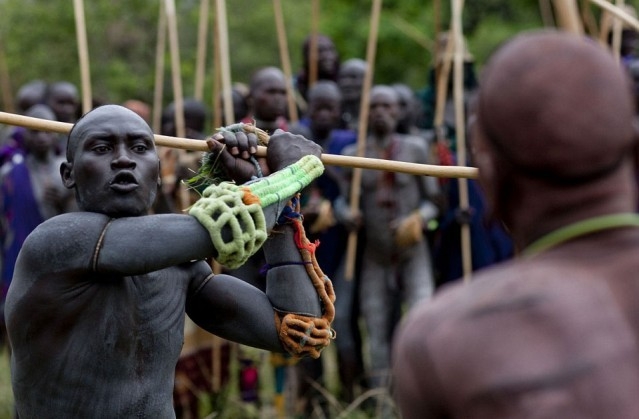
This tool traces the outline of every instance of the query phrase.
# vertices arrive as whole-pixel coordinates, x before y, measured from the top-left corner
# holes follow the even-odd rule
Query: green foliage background
[[[134,97],[152,103],[153,96],[159,0],[84,0],[93,95],[97,100],[114,103]],[[80,86],[80,80],[73,5],[73,0],[0,0],[0,41],[4,47],[13,93],[23,84],[34,78],[47,81],[68,80]],[[379,32],[374,83],[405,82],[417,90],[427,83],[427,72],[432,59],[431,48],[436,26],[433,0],[387,0],[383,2]],[[281,66],[274,19],[273,2],[265,0],[233,0],[227,2],[232,81],[246,82],[257,68],[267,65]],[[542,26],[539,10],[539,0],[467,0],[464,11],[464,32],[468,39],[469,48],[479,66],[497,45],[516,32]],[[365,58],[372,0],[325,0],[320,2],[320,31],[334,39],[342,59],[356,57]],[[184,95],[193,96],[199,7],[200,0],[175,0],[177,8],[181,67]],[[301,44],[311,30],[311,0],[282,0],[290,57],[294,74],[301,67]],[[209,35],[207,71],[204,96],[207,103],[211,102],[213,70],[211,37]],[[164,84],[165,104],[171,100],[170,58],[167,41]],[[450,2],[441,0],[440,27],[448,30],[450,19]],[[212,16],[215,3],[211,2]]]

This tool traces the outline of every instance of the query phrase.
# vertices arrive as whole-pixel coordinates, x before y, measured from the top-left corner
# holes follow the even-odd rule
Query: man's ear
[[[60,168],[60,172],[63,183],[66,188],[71,189],[75,186],[75,181],[73,177],[73,163],[67,162],[62,162]]]

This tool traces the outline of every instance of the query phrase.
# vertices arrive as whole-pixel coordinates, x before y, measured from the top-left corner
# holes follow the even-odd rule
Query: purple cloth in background
[[[14,165],[3,179],[1,186],[1,197],[0,206],[5,223],[6,231],[2,231],[2,270],[1,274],[2,288],[2,301],[4,301],[13,273],[18,254],[26,238],[38,225],[44,221],[39,211],[37,202],[34,196],[28,169],[23,159],[17,158],[19,162]]]

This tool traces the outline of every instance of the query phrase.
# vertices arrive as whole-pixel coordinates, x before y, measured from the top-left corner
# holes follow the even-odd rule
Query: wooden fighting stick
[[[83,0],[74,0],[74,11],[76,27],[76,32],[81,76],[82,106],[83,114],[89,111],[93,108],[89,64],[89,57],[87,41],[84,7]]]
[[[360,169],[382,170],[392,172],[447,178],[463,178],[476,179],[478,175],[477,167],[445,166],[410,163],[369,158],[326,154],[321,154],[321,160],[326,165],[339,166]],[[37,130],[68,134],[73,124],[36,118],[4,112],[0,112],[0,123],[15,126],[20,126]],[[181,149],[205,152],[209,151],[205,141],[154,134],[155,145]],[[260,136],[269,137],[267,133],[249,124],[245,124],[247,132],[253,132]],[[266,147],[258,146],[257,157],[266,157]]]
[[[377,36],[381,11],[381,0],[373,0],[366,57],[367,67],[364,79],[363,86],[360,109],[356,154],[357,157],[362,158],[365,153],[368,125],[368,120],[370,96],[370,92],[373,78],[377,41]],[[350,232],[348,237],[344,278],[348,281],[353,279],[355,271],[357,240],[357,232]],[[350,207],[352,212],[358,212],[360,199],[362,174],[360,168],[353,170],[350,188]]]
[[[455,110],[456,140],[457,160],[458,164],[465,165],[467,160],[466,145],[466,120],[464,106],[464,86],[463,82],[464,76],[463,71],[465,46],[462,28],[462,12],[464,4],[464,0],[454,0],[452,6],[452,20],[451,24],[454,46],[454,68],[453,91]],[[463,276],[465,282],[469,282],[472,272],[472,251],[470,231],[470,224],[463,221],[460,225]],[[469,201],[468,181],[464,178],[458,179],[459,187],[459,207],[462,212],[468,212],[470,207]]]
[[[273,0],[273,4],[279,49],[282,68],[286,81],[286,92],[290,123],[296,123],[299,119],[295,97],[295,91],[292,84],[293,80],[288,45],[285,29],[283,13],[281,2],[280,0]]]

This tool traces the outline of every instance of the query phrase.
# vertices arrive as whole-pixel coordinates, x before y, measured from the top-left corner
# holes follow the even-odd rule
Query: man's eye
[[[132,147],[133,152],[134,151],[140,153],[146,152],[148,149],[149,148],[145,145],[143,144],[139,144]]]
[[[109,151],[111,149],[107,146],[103,145],[101,145],[93,147],[93,151],[97,153],[105,153]]]

